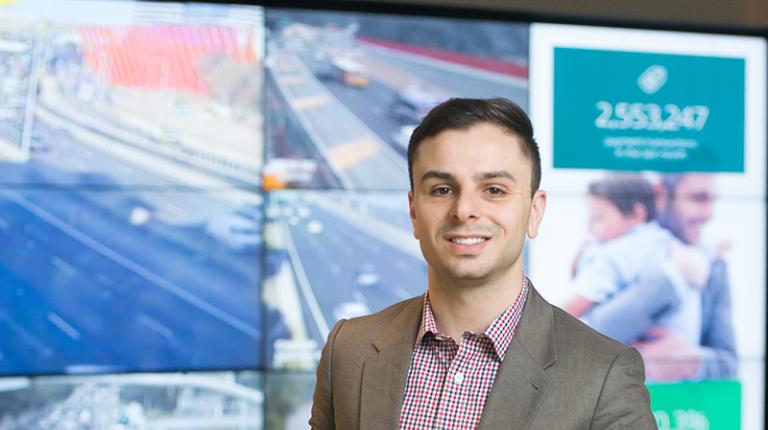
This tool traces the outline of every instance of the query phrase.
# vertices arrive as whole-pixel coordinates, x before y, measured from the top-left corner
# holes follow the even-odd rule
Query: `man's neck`
[[[429,297],[432,310],[437,326],[441,333],[448,335],[460,344],[464,332],[482,333],[495,319],[514,303],[519,294],[522,287],[522,270],[514,270],[502,278],[480,284],[476,283],[458,282],[442,279],[430,270],[429,275]]]

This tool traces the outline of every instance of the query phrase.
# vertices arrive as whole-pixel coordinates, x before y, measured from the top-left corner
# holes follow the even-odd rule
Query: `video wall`
[[[366,315],[426,291],[426,266],[412,233],[407,208],[407,145],[411,132],[430,108],[451,97],[507,97],[530,113],[542,154],[543,182],[549,202],[539,237],[525,245],[525,270],[543,296],[607,335],[637,347],[644,357],[654,413],[661,429],[762,428],[764,421],[766,262],[766,39],[755,37],[468,19],[195,3],[21,0],[0,5],[0,429],[119,428],[306,429],[316,366],[325,337],[337,319]]]

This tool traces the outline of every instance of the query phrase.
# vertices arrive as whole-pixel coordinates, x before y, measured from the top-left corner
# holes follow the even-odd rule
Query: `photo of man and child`
[[[610,174],[589,183],[587,193],[587,221],[588,238],[578,249],[571,265],[568,298],[559,304],[565,310],[608,336],[638,348],[644,358],[648,381],[718,379],[733,379],[737,377],[736,343],[733,328],[729,279],[724,258],[730,247],[728,240],[706,245],[702,242],[702,230],[712,218],[716,192],[714,175],[689,173],[661,175],[651,180],[640,174]]]

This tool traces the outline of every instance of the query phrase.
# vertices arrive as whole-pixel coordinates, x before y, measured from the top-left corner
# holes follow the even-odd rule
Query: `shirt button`
[[[454,380],[455,385],[460,385],[462,384],[464,380],[464,376],[463,373],[459,372],[457,372],[454,376],[453,380]]]

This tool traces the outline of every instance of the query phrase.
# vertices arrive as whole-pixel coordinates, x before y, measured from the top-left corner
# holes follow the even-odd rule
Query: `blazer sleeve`
[[[627,348],[617,355],[606,375],[595,411],[590,430],[621,430],[625,429],[642,430],[656,430],[658,426],[650,408],[650,399],[648,391],[644,383],[645,378],[643,361],[637,350],[633,348]]]
[[[309,424],[312,430],[328,430],[335,429],[334,409],[332,391],[332,360],[334,344],[339,331],[345,320],[342,319],[337,322],[332,329],[329,334],[321,355],[316,374],[316,382]]]

